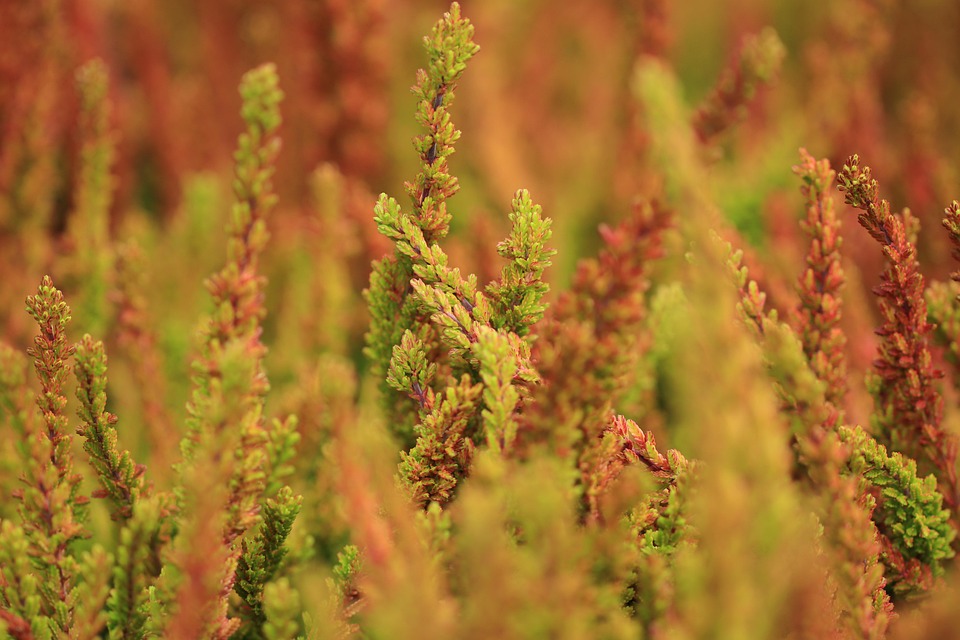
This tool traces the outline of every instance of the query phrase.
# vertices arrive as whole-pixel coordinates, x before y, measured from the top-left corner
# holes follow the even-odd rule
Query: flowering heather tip
[[[437,364],[428,361],[424,343],[408,329],[404,334],[399,345],[394,346],[393,355],[387,377],[388,384],[396,390],[407,394],[416,401],[421,408],[429,409],[432,402],[433,393],[429,386],[437,372]]]
[[[878,182],[873,178],[870,167],[861,167],[859,156],[855,154],[848,158],[839,175],[838,190],[845,194],[845,203],[861,211],[857,219],[871,236],[885,247],[894,247],[906,251],[907,238],[903,221],[891,214],[889,203],[885,200],[880,199]]]
[[[400,476],[414,502],[422,507],[434,501],[442,506],[452,499],[454,491],[462,478],[466,476],[474,456],[475,447],[470,431],[474,418],[479,411],[484,385],[472,383],[469,375],[463,375],[459,381],[446,387],[445,392],[436,395],[432,406],[425,406],[420,413],[420,422],[414,427],[417,438],[415,446],[409,451],[401,452]]]
[[[635,422],[617,414],[613,419],[609,429],[620,441],[621,456],[625,462],[633,463],[637,462],[641,463],[657,477],[666,480],[672,480],[689,467],[689,463],[683,455],[678,451],[670,449],[665,456],[658,451],[653,433],[649,431],[645,432]]]
[[[838,409],[842,408],[846,391],[847,364],[844,351],[846,339],[839,325],[842,314],[841,295],[845,281],[841,263],[842,238],[840,234],[840,221],[836,214],[830,192],[835,175],[827,159],[817,160],[805,150],[801,149],[801,164],[794,167],[794,171],[802,180],[801,191],[806,201],[808,215],[801,222],[801,228],[810,238],[810,245],[806,258],[806,267],[798,280],[797,288],[801,303],[795,315],[797,332],[801,339],[804,351],[814,372],[826,385],[827,399]]]
[[[234,205],[228,225],[227,264],[206,283],[215,309],[206,323],[200,352],[194,363],[194,387],[188,407],[189,432],[182,445],[184,453],[183,480],[201,493],[185,503],[184,511],[204,521],[194,524],[177,538],[186,540],[175,561],[182,575],[174,595],[180,609],[165,631],[171,636],[192,637],[215,630],[215,637],[229,637],[242,621],[228,616],[228,597],[236,582],[241,538],[259,521],[262,496],[268,482],[283,470],[271,469],[266,455],[291,447],[292,423],[281,423],[282,437],[272,440],[265,425],[264,402],[270,386],[262,365],[267,348],[261,343],[265,279],[259,272],[259,259],[269,238],[265,218],[276,202],[272,184],[273,166],[281,143],[275,135],[280,123],[279,104],[282,99],[274,66],[265,64],[244,75],[240,88],[243,99],[242,115],[247,127],[239,137],[235,156]]]
[[[945,216],[942,221],[942,225],[948,231],[952,247],[951,256],[958,262],[960,262],[960,202],[954,201],[945,210]],[[955,282],[960,282],[960,270],[951,273],[951,277]]]
[[[77,433],[85,438],[84,449],[89,455],[91,464],[96,471],[103,489],[94,496],[99,497],[110,497],[114,519],[127,519],[132,516],[134,506],[144,491],[143,474],[145,466],[134,464],[128,451],[120,451],[116,427],[117,417],[106,410],[107,360],[102,342],[94,340],[86,334],[76,348],[76,364],[75,371],[78,383],[77,397],[81,405],[78,412],[83,424]]]
[[[460,138],[460,131],[454,127],[448,111],[458,82],[468,62],[480,48],[472,40],[474,29],[469,20],[462,17],[458,3],[453,3],[450,10],[434,27],[431,35],[424,38],[424,43],[429,59],[428,67],[417,72],[417,81],[412,90],[419,99],[416,117],[418,122],[427,128],[427,132],[414,138],[414,147],[421,159],[421,171],[413,181],[406,183],[406,190],[414,205],[417,225],[421,228],[429,244],[446,236],[449,229],[450,216],[445,201],[459,190],[458,180],[447,172],[447,159],[454,151],[454,143]]]
[[[53,448],[50,460],[57,468],[61,479],[71,471],[71,459],[66,417],[62,414],[67,401],[63,393],[63,386],[71,370],[68,360],[74,354],[74,347],[67,342],[66,328],[71,319],[70,310],[61,291],[56,288],[49,276],[44,276],[36,295],[30,296],[26,299],[27,310],[39,327],[40,333],[35,337],[33,346],[26,352],[34,358],[34,367],[42,387],[42,394],[36,399],[47,428],[46,435]]]
[[[542,208],[534,203],[528,191],[519,189],[514,198],[509,216],[512,223],[511,235],[497,245],[498,255],[511,261],[502,269],[500,279],[487,286],[486,291],[492,300],[494,307],[493,326],[523,336],[528,334],[531,326],[535,324],[543,317],[547,305],[541,300],[550,288],[542,279],[544,272],[552,264],[550,259],[557,252],[545,245],[552,236],[551,219],[542,217]]]
[[[490,327],[483,326],[478,328],[477,341],[471,349],[478,361],[481,379],[483,383],[483,396],[484,408],[482,412],[484,430],[489,447],[494,451],[503,452],[511,450],[516,437],[517,423],[513,414],[521,397],[514,384],[518,371],[518,355],[512,346],[509,335],[501,333]]]
[[[410,214],[403,213],[395,199],[381,194],[374,211],[378,231],[396,243],[394,254],[374,263],[368,288],[364,293],[371,316],[365,351],[374,361],[373,370],[380,377],[385,406],[393,431],[410,444],[415,417],[410,405],[399,403],[387,379],[395,349],[408,329],[418,334],[427,323],[423,308],[440,327],[446,340],[463,357],[475,340],[472,329],[473,317],[489,323],[489,305],[482,300],[474,277],[462,278],[458,269],[448,268],[446,255],[436,243],[447,235],[451,217],[445,202],[460,189],[456,178],[448,173],[447,160],[461,134],[453,125],[449,111],[457,84],[469,60],[480,48],[472,41],[473,27],[461,14],[459,4],[454,4],[424,40],[429,60],[427,68],[418,70],[413,91],[418,98],[416,119],[427,131],[414,139],[414,147],[420,159],[420,172],[404,186],[414,208]],[[417,381],[418,390],[411,389],[421,406],[426,399],[424,386]]]
[[[49,276],[44,276],[36,294],[26,299],[27,310],[37,323],[40,331],[27,353],[33,357],[36,372],[41,384],[41,392],[37,398],[45,429],[41,434],[31,429],[26,435],[25,449],[31,456],[23,473],[23,487],[14,494],[20,499],[20,514],[24,531],[30,543],[30,554],[36,564],[54,578],[43,593],[43,613],[49,615],[73,592],[78,562],[71,551],[71,544],[86,534],[83,522],[87,497],[78,494],[81,477],[74,473],[71,451],[71,439],[64,410],[67,400],[63,393],[63,386],[70,371],[67,360],[74,354],[74,347],[67,342],[66,327],[70,320],[70,311],[61,292],[55,287]],[[73,613],[72,608],[57,620],[60,628],[70,628]]]
[[[934,367],[929,345],[929,336],[933,328],[928,321],[924,279],[919,270],[913,238],[916,234],[916,222],[906,209],[901,217],[891,213],[889,203],[879,197],[879,188],[868,167],[860,167],[859,156],[853,155],[839,173],[838,188],[846,194],[846,202],[860,210],[858,221],[881,246],[887,264],[875,293],[879,299],[884,324],[876,331],[882,340],[879,346],[879,356],[874,365],[875,379],[871,386],[876,403],[875,424],[878,439],[893,450],[900,451],[917,460],[925,471],[938,470],[944,498],[950,509],[956,509],[960,500],[956,466],[958,437],[942,428],[942,399],[934,382],[944,374]]]

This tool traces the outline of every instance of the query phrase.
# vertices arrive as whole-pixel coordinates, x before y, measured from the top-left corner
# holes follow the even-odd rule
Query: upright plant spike
[[[274,165],[281,144],[276,132],[281,122],[279,108],[283,96],[273,64],[266,64],[245,74],[239,87],[243,102],[241,113],[247,129],[239,136],[235,157],[234,204],[228,226],[227,264],[206,282],[215,310],[204,326],[200,353],[195,362],[194,387],[188,409],[188,434],[183,443],[185,462],[182,470],[184,485],[205,493],[192,496],[184,512],[204,521],[182,532],[178,542],[177,565],[181,572],[176,602],[177,613],[167,624],[166,633],[187,637],[211,634],[225,638],[238,628],[240,620],[227,617],[227,599],[235,583],[240,539],[258,520],[261,500],[267,479],[267,450],[270,445],[263,414],[268,384],[262,363],[266,350],[260,339],[265,279],[259,272],[259,260],[268,239],[266,217],[277,201],[272,184]],[[211,528],[222,529],[211,540]]]
[[[418,99],[416,118],[428,131],[414,138],[414,146],[420,158],[421,168],[415,180],[404,185],[413,205],[411,214],[402,214],[396,201],[382,193],[375,208],[375,217],[382,233],[395,239],[381,224],[381,219],[398,224],[401,217],[409,217],[428,247],[447,235],[450,218],[445,201],[459,190],[456,178],[449,174],[448,159],[460,134],[451,121],[449,111],[457,84],[469,60],[480,48],[472,41],[473,27],[469,20],[462,17],[459,4],[455,2],[424,40],[429,59],[427,69],[419,69],[413,91]],[[371,314],[370,328],[367,334],[365,352],[371,360],[374,375],[382,381],[386,379],[394,346],[398,344],[405,331],[422,322],[417,301],[412,299],[410,281],[414,274],[411,257],[398,247],[394,253],[374,263],[368,289],[363,293]],[[391,392],[383,381],[380,388],[391,427],[407,447],[413,444],[414,407]]]
[[[484,385],[483,398],[485,407],[482,413],[486,441],[490,449],[499,453],[504,453],[512,449],[516,437],[517,423],[513,414],[520,400],[520,395],[513,382],[517,375],[518,365],[515,351],[511,346],[508,336],[488,327],[479,327],[477,342],[472,345],[472,350],[480,365],[480,374]]]
[[[465,475],[473,460],[475,448],[470,430],[472,421],[479,410],[483,385],[473,383],[469,375],[464,374],[458,382],[447,385],[444,393],[437,394],[432,403],[421,408],[419,421],[415,428],[417,437],[415,446],[408,451],[402,451],[399,473],[413,501],[421,507],[433,502],[443,505],[450,501],[460,479]]]
[[[25,433],[30,459],[26,461],[23,482],[25,486],[16,493],[20,500],[20,515],[23,528],[30,543],[29,554],[38,570],[43,590],[43,603],[39,613],[48,617],[63,630],[71,628],[72,613],[66,604],[72,594],[78,563],[71,550],[72,544],[86,534],[83,524],[86,497],[79,495],[80,476],[74,472],[68,423],[64,410],[67,402],[63,388],[70,371],[68,360],[74,354],[74,347],[68,344],[65,329],[72,316],[62,294],[45,275],[36,295],[27,297],[27,310],[36,322],[40,330],[28,352],[34,359],[34,366],[41,385],[41,392],[37,399],[43,422],[40,430]]]
[[[956,261],[960,263],[960,202],[955,200],[944,211],[945,216],[942,221],[942,225],[948,232],[951,243],[953,248],[951,254]],[[956,282],[960,283],[960,269],[951,273],[951,279]]]
[[[204,424],[211,416],[196,415],[196,410],[204,404],[211,380],[222,376],[219,359],[230,343],[239,343],[255,364],[246,397],[248,410],[240,440],[243,451],[238,458],[247,468],[237,478],[238,484],[232,491],[231,503],[236,509],[225,538],[231,542],[253,522],[259,496],[260,472],[263,456],[262,446],[266,440],[262,414],[263,401],[269,385],[261,366],[266,349],[260,341],[261,321],[264,315],[263,294],[265,279],[259,272],[259,259],[269,236],[266,226],[266,217],[277,201],[272,186],[273,166],[280,148],[280,139],[275,135],[280,123],[279,104],[283,97],[273,65],[264,65],[245,74],[240,89],[243,100],[242,116],[248,128],[238,139],[234,186],[235,202],[228,227],[227,265],[207,281],[215,311],[206,324],[200,356],[194,365],[197,372],[191,410],[191,431],[224,426]],[[191,449],[189,436],[186,442],[188,455]]]
[[[418,99],[416,119],[429,131],[414,138],[414,146],[420,157],[422,169],[414,181],[405,185],[414,206],[414,217],[429,245],[445,237],[449,228],[450,216],[446,208],[446,200],[459,190],[457,179],[448,173],[447,159],[454,151],[454,143],[460,138],[460,131],[456,129],[450,119],[448,108],[453,99],[455,89],[468,61],[480,50],[472,40],[474,29],[469,20],[461,16],[459,3],[453,2],[449,11],[435,26],[431,35],[423,38],[429,58],[428,68],[417,72],[417,81],[412,90]]]
[[[302,504],[302,496],[295,495],[289,487],[283,487],[275,498],[267,500],[264,506],[264,515],[260,528],[253,537],[244,540],[237,568],[237,580],[234,586],[235,591],[245,603],[244,617],[248,626],[245,638],[254,638],[261,637],[261,629],[266,621],[265,612],[265,588],[275,577],[287,552],[285,544]]]
[[[930,316],[935,321],[934,338],[945,349],[945,358],[953,368],[952,382],[955,388],[960,388],[960,303],[960,269],[951,273],[951,282],[931,282],[926,292],[926,299]],[[954,201],[945,210],[942,224],[947,231],[952,245],[951,256],[960,264],[960,202]]]
[[[615,414],[608,428],[617,443],[617,458],[621,465],[642,465],[657,480],[657,489],[648,493],[641,501],[630,509],[626,521],[639,552],[631,579],[625,591],[625,602],[648,635],[655,635],[658,622],[667,616],[675,590],[674,558],[678,550],[696,544],[696,532],[687,520],[686,511],[696,475],[696,462],[690,462],[678,451],[670,449],[665,456],[657,450],[655,438],[651,432],[644,432],[634,421]]]
[[[817,161],[804,149],[800,149],[802,163],[793,169],[803,182],[801,189],[807,204],[807,219],[801,222],[801,227],[812,241],[806,258],[806,268],[799,278],[797,287],[800,297],[800,305],[797,311],[797,331],[802,341],[804,350],[813,370],[826,386],[826,398],[838,411],[842,411],[846,389],[847,366],[844,350],[846,338],[839,326],[842,310],[841,292],[844,286],[844,277],[840,260],[842,241],[840,234],[840,221],[835,212],[830,191],[835,175],[827,159]]]
[[[907,209],[900,215],[891,214],[889,202],[880,198],[877,181],[873,179],[869,167],[861,167],[857,155],[850,157],[840,172],[838,188],[845,193],[846,203],[860,210],[858,221],[881,246],[887,265],[881,276],[881,284],[875,289],[884,321],[877,333],[882,337],[871,383],[876,405],[874,424],[875,435],[880,442],[917,460],[923,473],[936,470],[946,505],[954,512],[960,505],[960,494],[956,466],[958,439],[942,427],[942,399],[934,384],[943,374],[934,368],[928,342],[932,326],[927,319],[927,308],[924,295],[924,279],[918,268],[915,243],[911,241],[911,226],[916,223]]]
[[[511,261],[502,269],[500,280],[487,286],[486,291],[494,303],[493,326],[523,336],[528,334],[531,326],[541,319],[547,306],[541,300],[550,287],[541,280],[545,269],[551,265],[550,258],[557,253],[545,245],[552,235],[550,218],[541,217],[542,208],[534,203],[526,190],[519,190],[514,197],[510,219],[513,224],[511,235],[497,246],[498,254]]]
[[[84,449],[89,455],[91,464],[97,473],[102,489],[94,497],[109,497],[111,501],[112,517],[117,520],[130,518],[133,513],[133,507],[145,491],[143,479],[144,467],[133,462],[128,451],[121,451],[118,445],[117,431],[114,426],[117,420],[116,416],[106,410],[106,358],[102,342],[93,340],[88,333],[75,347],[76,375],[78,380],[77,397],[81,404],[79,412],[83,425],[77,433],[85,438]]]

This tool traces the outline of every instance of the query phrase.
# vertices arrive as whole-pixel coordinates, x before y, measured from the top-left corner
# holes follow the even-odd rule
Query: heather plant
[[[132,142],[156,154],[146,171],[124,145],[125,76],[101,58],[70,67],[73,55],[22,32],[30,23],[53,35],[72,29],[58,4],[0,10],[15,23],[17,54],[43,60],[42,74],[0,91],[0,248],[23,257],[0,287],[4,302],[20,286],[27,313],[9,306],[0,352],[0,633],[16,640],[59,638],[803,638],[946,638],[956,630],[957,391],[960,387],[960,270],[945,280],[921,261],[930,243],[910,209],[895,210],[858,154],[840,162],[799,149],[799,161],[782,156],[758,117],[788,74],[791,53],[773,28],[749,29],[704,99],[688,104],[671,53],[668,3],[643,1],[635,12],[597,2],[583,28],[586,57],[623,38],[631,51],[616,145],[590,148],[570,157],[562,131],[570,103],[545,116],[544,96],[562,77],[536,77],[512,90],[530,112],[517,116],[498,103],[483,33],[512,28],[478,5],[476,23],[454,2],[423,39],[426,59],[413,84],[413,147],[402,199],[373,191],[393,152],[383,140],[386,57],[379,48],[385,5],[329,1],[312,8],[290,0],[249,18],[247,6],[204,3],[198,14],[218,116],[229,102],[216,86],[240,64],[239,40],[279,57],[242,75],[232,175],[190,172],[218,154],[230,122],[183,125],[194,136],[208,126],[210,147],[185,143],[170,90],[179,73],[164,58],[155,17],[173,9],[135,5],[122,18],[143,27],[142,42],[130,43],[151,133]],[[848,74],[878,64],[884,48],[863,21],[888,9],[849,0],[850,21],[826,20],[842,58],[806,98],[813,104]],[[575,186],[550,183],[551,166],[523,169],[515,157],[498,170],[496,146],[469,147],[472,136],[505,144],[520,126],[560,128],[530,145],[545,166],[565,157],[587,175]],[[867,91],[821,113],[827,140],[810,134],[817,149],[859,138],[842,124],[877,110]],[[560,52],[574,4],[529,7],[545,52]],[[298,44],[313,43],[336,72],[303,87],[285,75]],[[954,201],[942,214],[943,243],[960,259],[960,206]],[[735,204],[745,188],[771,194],[769,218],[749,217]],[[51,111],[60,77],[76,79],[75,118]],[[585,201],[611,208],[590,241],[572,242],[571,227],[596,220]],[[617,105],[612,93],[592,96],[582,107],[597,120]],[[39,134],[51,123],[75,128],[76,148]],[[876,266],[875,312],[857,295]],[[521,61],[547,74],[557,63],[528,50]],[[511,182],[493,206],[477,182]],[[269,26],[300,24],[283,43]],[[20,78],[17,67],[0,56],[0,75]],[[129,189],[154,191],[137,211]],[[929,139],[911,152],[939,161]],[[907,193],[925,202],[913,168]],[[589,185],[599,177],[610,182],[593,201]],[[222,10],[236,18],[237,32],[216,21]],[[75,163],[65,177],[54,171],[63,156]],[[788,216],[790,233],[764,227]],[[613,192],[635,184],[632,204]],[[864,87],[893,81],[877,72]]]

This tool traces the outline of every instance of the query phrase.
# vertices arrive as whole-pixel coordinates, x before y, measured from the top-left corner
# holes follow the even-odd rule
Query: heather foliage
[[[0,80],[0,304],[0,636],[21,640],[64,638],[200,638],[264,640],[339,638],[944,638],[956,634],[960,353],[960,269],[941,259],[960,259],[960,204],[952,200],[945,107],[960,91],[950,65],[931,55],[920,70],[896,52],[947,19],[937,2],[902,16],[894,4],[850,0],[805,14],[816,36],[798,57],[794,26],[733,25],[741,42],[708,83],[691,70],[684,38],[703,18],[661,2],[477,3],[469,18],[457,2],[429,29],[407,103],[390,83],[410,54],[386,38],[407,33],[428,10],[376,2],[224,2],[62,6],[57,0],[0,7]],[[918,87],[897,121],[884,121],[888,100],[916,75]],[[166,49],[166,22],[196,27],[197,36]],[[413,136],[413,153],[394,151],[391,140]],[[622,57],[622,76],[609,71],[612,51]],[[112,38],[130,60],[112,59]]]

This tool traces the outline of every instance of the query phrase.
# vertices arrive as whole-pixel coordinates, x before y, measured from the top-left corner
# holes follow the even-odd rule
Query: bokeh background
[[[284,92],[283,150],[275,180],[281,201],[272,219],[266,340],[271,349],[267,367],[282,404],[284,386],[304,377],[303,363],[333,353],[363,373],[362,344],[366,321],[362,295],[371,261],[390,249],[372,223],[372,205],[381,190],[401,198],[419,163],[409,140],[419,132],[410,85],[425,59],[421,39],[449,4],[439,1],[387,0],[10,0],[0,3],[0,275],[0,334],[14,346],[26,346],[32,330],[21,301],[48,272],[68,294],[80,296],[75,325],[107,339],[117,411],[135,426],[163,406],[171,424],[183,423],[175,408],[185,404],[197,318],[204,312],[203,278],[223,262],[223,226],[229,212],[232,154],[241,125],[237,87],[241,73],[265,61],[276,62]],[[920,255],[925,273],[942,279],[951,269],[947,239],[938,227],[943,207],[960,194],[957,172],[960,137],[960,4],[949,0],[840,0],[828,3],[764,0],[670,2],[666,0],[463,1],[482,50],[465,73],[452,113],[463,135],[450,165],[463,188],[450,204],[455,220],[447,249],[455,263],[486,281],[498,274],[494,244],[508,232],[507,210],[515,189],[528,188],[554,222],[557,255],[550,279],[556,291],[568,284],[577,259],[597,249],[597,225],[624,217],[634,199],[661,196],[660,170],[647,155],[648,133],[630,87],[637,56],[657,56],[677,71],[692,114],[737,57],[745,37],[772,26],[787,53],[777,76],[752,99],[737,126],[719,136],[710,150],[710,192],[747,250],[752,271],[767,287],[771,305],[787,311],[795,304],[792,287],[805,250],[796,225],[804,210],[792,170],[800,146],[838,166],[854,151],[870,165],[895,210],[908,205],[921,222]],[[103,59],[109,74],[109,139],[115,143],[106,237],[96,249],[111,256],[106,299],[88,312],[80,293],[84,288],[83,245],[92,241],[75,215],[82,140],[76,70],[93,58]],[[848,283],[846,324],[853,372],[866,370],[875,352],[873,303],[868,290],[879,274],[881,255],[844,208]],[[167,382],[147,385],[160,399],[152,409],[142,396],[151,375]],[[869,398],[852,399],[852,417],[865,416]]]

